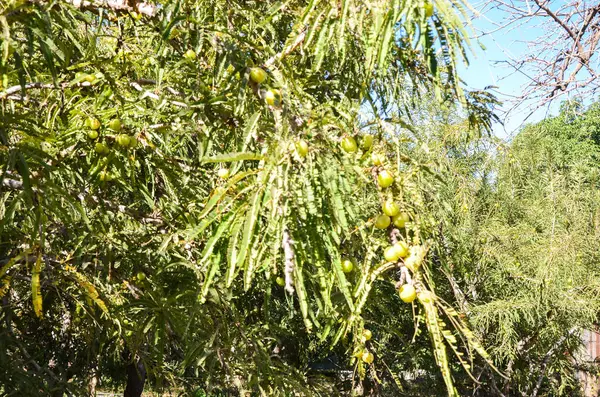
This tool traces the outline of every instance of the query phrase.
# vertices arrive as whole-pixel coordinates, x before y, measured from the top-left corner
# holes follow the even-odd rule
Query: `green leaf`
[[[309,318],[309,306],[308,299],[303,277],[301,264],[297,261],[294,270],[294,284],[297,296],[298,296],[299,304],[305,326],[305,327],[309,333],[312,329],[312,324]]]
[[[225,279],[226,288],[230,288],[236,275],[237,263],[238,254],[239,254],[238,246],[241,230],[244,223],[241,216],[238,216],[233,224],[231,228],[230,238],[228,247],[227,252],[227,258],[228,268]],[[241,209],[240,213],[245,213],[247,206]]]
[[[221,254],[216,254],[213,258],[212,264],[209,269],[205,276],[205,278],[202,287],[200,298],[200,303],[205,303],[207,294],[217,271],[219,270],[221,262]]]
[[[41,290],[40,275],[42,268],[42,258],[41,254],[39,254],[35,263],[32,268],[31,285],[32,301],[35,314],[39,318],[43,318],[42,305],[42,299]]]
[[[261,208],[261,201],[264,191],[260,187],[253,196],[251,203],[250,211],[248,211],[245,223],[240,246],[240,253],[236,266],[239,268],[243,266],[246,260],[247,254],[250,248],[250,244],[254,238],[254,230]],[[244,290],[249,290],[253,275],[253,269],[247,266],[244,273]]]
[[[219,241],[222,235],[229,229],[234,217],[233,215],[228,215],[223,219],[210,239],[207,241],[203,251],[202,250],[201,258],[199,262],[198,267],[201,272],[204,268],[211,256],[215,247]]]
[[[328,234],[323,234],[323,239],[329,255],[333,272],[337,281],[337,285],[340,290],[345,298],[351,313],[354,312],[354,304],[351,292],[349,286],[349,284],[342,269],[342,265],[339,253],[337,249],[333,246],[327,235]]]

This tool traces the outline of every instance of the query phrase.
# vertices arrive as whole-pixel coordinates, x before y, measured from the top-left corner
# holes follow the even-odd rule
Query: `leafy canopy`
[[[437,221],[431,215],[432,205],[440,205],[437,192],[443,180],[434,165],[411,159],[407,154],[418,142],[412,131],[411,107],[428,91],[438,102],[459,102],[473,126],[489,127],[491,98],[482,93],[463,93],[456,72],[456,63],[465,59],[468,46],[463,20],[465,4],[459,1],[437,0],[431,17],[421,1],[163,1],[151,4],[121,3],[113,1],[83,3],[10,0],[0,10],[1,42],[0,140],[2,144],[1,271],[5,301],[1,314],[11,329],[4,335],[10,356],[27,362],[39,324],[47,328],[33,360],[58,363],[50,374],[34,367],[38,378],[32,389],[81,388],[94,369],[116,362],[123,345],[141,357],[157,379],[200,377],[208,385],[233,384],[240,389],[282,391],[305,387],[296,361],[289,358],[274,359],[269,353],[279,342],[265,335],[291,334],[310,343],[313,359],[335,345],[360,357],[377,346],[363,340],[364,310],[373,294],[398,301],[391,284],[413,283],[421,301],[416,306],[432,340],[434,356],[450,395],[455,395],[446,345],[467,370],[474,351],[488,357],[455,309],[436,297],[427,255]],[[385,200],[394,200],[410,219],[405,228],[373,229],[373,223]],[[411,246],[411,264],[384,262],[382,248],[402,239]],[[5,383],[22,387],[25,366],[10,366]],[[375,177],[385,170],[395,176],[391,187],[379,189]],[[349,154],[340,149],[340,141],[351,136],[362,148]],[[268,75],[264,82],[251,78],[251,67],[261,67]],[[354,260],[353,273],[343,273],[342,259]],[[353,358],[360,379],[369,366]],[[301,139],[309,148],[305,158],[295,147]],[[382,154],[382,165],[371,164],[372,152]],[[73,347],[71,355],[59,350],[59,342]],[[376,137],[373,147],[362,142],[370,134]],[[277,277],[283,278],[284,290],[274,284]],[[251,367],[260,375],[242,376]],[[459,346],[455,334],[463,335],[464,347]],[[77,372],[68,366],[80,359]],[[61,334],[63,343],[48,337]]]

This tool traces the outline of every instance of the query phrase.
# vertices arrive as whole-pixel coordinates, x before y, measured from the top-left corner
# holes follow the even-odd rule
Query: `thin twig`
[[[288,55],[296,49],[304,40],[306,36],[307,30],[308,29],[304,29],[296,38],[293,43],[285,48],[284,50],[268,59],[263,65],[267,68],[271,66],[277,61],[281,61],[284,57]]]
[[[284,251],[285,259],[285,266],[284,270],[285,276],[285,290],[290,294],[294,294],[294,289],[293,284],[294,282],[293,277],[294,267],[295,269],[294,257],[293,242],[290,237],[287,229],[284,229],[283,234],[283,239],[282,243]]]

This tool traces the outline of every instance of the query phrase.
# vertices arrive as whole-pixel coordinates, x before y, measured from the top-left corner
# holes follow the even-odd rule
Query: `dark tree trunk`
[[[124,393],[124,397],[141,397],[143,391],[146,378],[146,370],[143,363],[139,358],[132,357],[128,362],[126,369],[127,375],[127,382],[126,387]],[[125,351],[127,355],[131,354],[127,351]]]

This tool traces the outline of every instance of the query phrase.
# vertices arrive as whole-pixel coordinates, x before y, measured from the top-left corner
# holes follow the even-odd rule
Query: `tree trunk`
[[[126,369],[127,375],[127,382],[126,387],[124,393],[124,397],[141,397],[143,391],[146,378],[146,370],[142,361],[136,358],[132,358],[132,360],[128,362]]]

